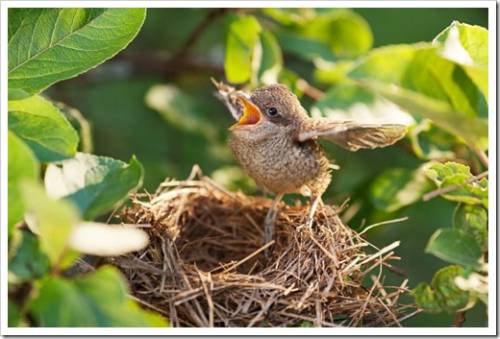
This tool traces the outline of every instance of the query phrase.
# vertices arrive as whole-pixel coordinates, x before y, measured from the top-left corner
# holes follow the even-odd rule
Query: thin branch
[[[485,152],[475,147],[472,148],[475,153],[481,162],[485,167],[487,169],[488,169],[488,165],[489,161],[488,162],[488,157]]]
[[[432,191],[424,195],[422,199],[423,201],[427,201],[432,199],[440,195],[448,193],[460,188],[464,186],[462,185],[452,185]],[[472,183],[481,179],[487,176],[488,176],[488,170],[484,172],[471,178],[466,181],[467,184]]]
[[[317,101],[324,97],[325,93],[319,89],[309,84],[306,80],[302,79],[298,79],[296,84],[299,89],[305,94],[313,99]]]
[[[225,8],[218,8],[210,11],[205,17],[195,28],[181,47],[173,56],[171,60],[172,63],[185,57],[188,51],[192,48],[202,35],[207,28],[217,19],[231,9]]]
[[[465,313],[464,311],[460,311],[460,312],[455,313],[453,321],[453,327],[462,327],[464,322],[465,322]]]

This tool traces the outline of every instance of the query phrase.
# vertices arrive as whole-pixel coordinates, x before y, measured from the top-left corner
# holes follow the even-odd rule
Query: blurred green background
[[[78,109],[92,126],[94,154],[110,156],[127,161],[134,153],[145,167],[144,189],[151,191],[166,177],[186,178],[193,164],[199,164],[204,172],[234,189],[242,188],[251,193],[258,193],[251,181],[242,174],[225,144],[226,130],[231,123],[231,116],[214,96],[210,78],[224,79],[224,58],[225,26],[224,13],[208,25],[185,53],[179,54],[194,30],[215,9],[150,9],[145,23],[138,36],[128,48],[113,59],[84,75],[51,87],[48,95]],[[412,288],[422,281],[430,281],[435,271],[447,264],[435,257],[424,253],[424,246],[436,228],[449,226],[455,204],[439,199],[417,203],[391,214],[378,212],[368,197],[368,188],[376,176],[386,169],[397,167],[414,168],[421,162],[401,147],[351,153],[327,144],[331,156],[342,169],[334,172],[332,184],[324,198],[327,203],[339,204],[348,197],[359,202],[360,209],[348,223],[356,230],[363,223],[367,225],[377,221],[408,216],[408,221],[377,228],[369,232],[368,237],[374,244],[382,246],[401,239],[401,245],[396,253],[403,258],[398,264],[405,272]],[[454,20],[487,27],[487,9],[413,9],[361,8],[354,10],[366,20],[372,30],[374,47],[390,44],[430,41]],[[453,317],[447,314],[435,315],[420,314],[406,322],[406,326],[450,326]],[[284,53],[284,63],[307,81],[313,81],[313,64]],[[485,307],[479,302],[474,309],[468,312],[464,326],[486,326]],[[168,98],[162,109],[153,109],[146,102],[147,94],[152,95],[156,89]],[[386,282],[400,282],[402,277],[388,275]],[[303,97],[304,106],[309,107],[310,99]],[[328,86],[317,86],[326,91]]]

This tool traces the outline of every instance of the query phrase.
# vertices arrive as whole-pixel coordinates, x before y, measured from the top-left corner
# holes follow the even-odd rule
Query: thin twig
[[[484,151],[477,148],[478,147],[473,147],[472,149],[477,156],[478,158],[485,167],[487,170],[489,162],[488,157]]]
[[[184,58],[187,53],[194,45],[199,39],[207,28],[218,18],[223,15],[231,9],[228,8],[219,8],[210,11],[205,17],[195,28],[181,47],[172,58],[171,62],[179,60]]]
[[[440,195],[448,193],[460,188],[464,186],[462,185],[451,185],[430,192],[424,195],[422,199],[423,201],[427,201],[432,199]],[[485,177],[488,176],[488,171],[486,171],[476,176],[472,177],[465,182],[468,184],[480,180]]]
[[[303,79],[299,79],[296,83],[297,87],[305,94],[317,101],[324,97],[325,93],[319,89],[313,86]]]
[[[465,321],[465,313],[464,311],[460,311],[456,313],[455,313],[453,321],[453,327],[462,327]]]
[[[369,230],[379,226],[395,223],[404,221],[408,220],[408,217],[407,216],[400,218],[386,221],[373,224],[366,227],[363,231],[358,234],[361,235],[368,231]]]

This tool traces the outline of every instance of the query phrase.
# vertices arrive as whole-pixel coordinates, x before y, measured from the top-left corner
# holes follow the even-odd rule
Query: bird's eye
[[[278,115],[278,111],[277,108],[273,107],[269,107],[267,111],[269,116],[274,117]]]

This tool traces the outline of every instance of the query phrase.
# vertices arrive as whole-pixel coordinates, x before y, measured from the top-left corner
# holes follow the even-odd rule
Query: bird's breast
[[[313,140],[300,144],[285,136],[279,134],[260,140],[249,140],[240,138],[232,133],[228,143],[236,158],[247,174],[255,180],[257,184],[275,193],[292,193],[297,192],[302,193],[305,185],[313,191],[317,191],[316,186],[321,182],[327,185],[318,189],[322,192],[328,185],[330,176],[329,171],[329,163],[319,145]]]

